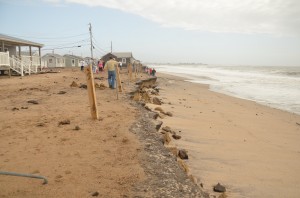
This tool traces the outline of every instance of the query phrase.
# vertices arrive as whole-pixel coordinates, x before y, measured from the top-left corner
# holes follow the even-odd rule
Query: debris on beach
[[[178,151],[178,157],[181,159],[188,159],[188,155],[186,151],[181,149],[181,150]]]
[[[160,105],[162,104],[161,100],[159,98],[155,97],[153,97],[152,100],[153,104]]]
[[[79,126],[75,126],[74,130],[80,130],[80,127]]]
[[[172,137],[177,140],[182,138],[181,137],[181,136],[176,134],[173,134]]]
[[[29,102],[27,103],[35,104],[39,104],[39,102],[35,100],[30,100],[26,102]]]
[[[70,120],[66,119],[67,120],[60,121],[58,125],[65,125],[70,124]]]
[[[99,194],[100,193],[96,191],[91,194],[93,196],[98,196]]]
[[[79,88],[82,88],[87,89],[87,85],[85,84],[80,84]]]
[[[73,81],[70,86],[71,87],[78,87],[78,84],[74,81]]]
[[[213,190],[216,192],[226,192],[226,188],[222,185],[219,183],[215,186],[214,186]]]
[[[59,91],[58,94],[64,94],[68,92],[65,91]]]

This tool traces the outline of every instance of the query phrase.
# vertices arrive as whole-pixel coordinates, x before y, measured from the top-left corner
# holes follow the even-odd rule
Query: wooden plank
[[[92,70],[92,64],[88,65],[90,66],[85,67],[85,71],[87,82],[87,86],[89,101],[90,105],[91,115],[93,119],[97,119],[99,118],[97,108],[96,96],[95,92],[95,88],[93,75]]]
[[[132,79],[132,66],[130,62],[128,65],[128,70],[129,74],[128,72],[129,76],[129,80],[131,83]]]
[[[123,90],[121,81],[120,76],[120,70],[118,65],[116,65],[116,69],[114,70],[116,70],[116,74],[117,86],[117,90],[120,92],[124,91]]]

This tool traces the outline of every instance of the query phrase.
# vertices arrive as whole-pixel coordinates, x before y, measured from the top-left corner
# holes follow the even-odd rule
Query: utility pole
[[[89,29],[90,35],[91,49],[91,56],[93,62],[93,47],[92,34],[92,27],[90,22],[89,25]]]

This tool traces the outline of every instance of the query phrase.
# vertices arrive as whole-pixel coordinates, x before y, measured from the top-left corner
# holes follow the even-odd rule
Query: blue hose
[[[27,177],[32,178],[41,179],[45,180],[43,182],[43,184],[47,184],[48,182],[46,178],[42,176],[34,175],[30,174],[26,174],[11,172],[0,171],[0,175],[7,175],[14,176]]]

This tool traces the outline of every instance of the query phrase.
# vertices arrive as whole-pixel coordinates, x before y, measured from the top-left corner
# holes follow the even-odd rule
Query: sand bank
[[[228,197],[299,197],[300,191],[300,146],[299,142],[300,136],[300,116],[298,115],[263,106],[251,101],[239,99],[210,91],[206,85],[196,84],[185,81],[181,78],[164,74],[158,74],[158,81],[160,88],[159,98],[163,101],[161,108],[165,111],[171,112],[173,116],[167,116],[162,119],[164,126],[169,126],[183,138],[174,141],[178,148],[187,149],[189,156],[188,164],[192,174],[198,178],[199,182],[203,184],[204,189],[214,195],[219,195],[212,192],[213,185],[215,185],[219,182],[226,186]]]

